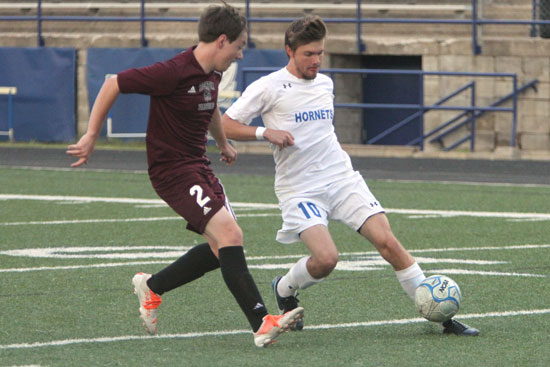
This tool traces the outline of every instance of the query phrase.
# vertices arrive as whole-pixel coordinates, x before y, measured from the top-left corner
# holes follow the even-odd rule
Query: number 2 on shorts
[[[196,199],[197,203],[201,208],[205,206],[211,199],[207,196],[203,197],[203,190],[199,185],[195,185],[191,187],[189,192],[191,196],[197,195]]]
[[[321,218],[321,214],[319,210],[316,206],[316,205],[310,202],[307,202],[305,206],[304,203],[300,202],[298,206],[302,211],[307,220],[311,218],[310,212],[317,217]]]

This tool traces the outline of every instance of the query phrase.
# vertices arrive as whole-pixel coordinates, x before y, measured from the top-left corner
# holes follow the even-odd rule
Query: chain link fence
[[[546,20],[546,21],[550,20],[550,0],[539,0],[539,16],[540,20]],[[539,30],[540,36],[543,38],[550,38],[550,24],[541,24]]]

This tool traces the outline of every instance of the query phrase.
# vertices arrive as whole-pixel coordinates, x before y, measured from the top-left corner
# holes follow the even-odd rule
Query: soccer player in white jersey
[[[349,156],[341,147],[334,132],[333,82],[329,77],[318,73],[322,62],[326,32],[326,27],[321,17],[309,15],[292,22],[285,34],[285,49],[289,58],[287,66],[259,79],[246,88],[242,95],[226,112],[221,118],[227,138],[239,140],[266,140],[270,142],[276,166],[275,189],[282,212],[283,224],[277,235],[277,240],[284,244],[302,241],[310,252],[310,256],[304,257],[294,264],[286,275],[276,277],[272,283],[280,312],[285,312],[298,306],[297,292],[320,282],[336,267],[338,260],[338,250],[328,230],[328,220],[335,220],[343,222],[359,233],[374,245],[384,259],[393,266],[398,280],[409,297],[414,300],[415,289],[426,278],[420,267],[393,234],[383,208],[370,191],[361,174],[353,169]],[[443,332],[461,335],[478,335],[478,330],[452,319],[442,324]],[[248,126],[255,116],[262,116],[265,127]],[[296,326],[297,331],[303,328],[303,322]]]

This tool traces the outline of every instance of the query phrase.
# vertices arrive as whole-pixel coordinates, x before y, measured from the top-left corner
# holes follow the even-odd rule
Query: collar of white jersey
[[[287,66],[286,66],[282,68],[284,73],[293,81],[295,82],[307,84],[309,83],[313,83],[317,78],[317,77],[313,79],[307,79],[299,78],[294,75],[290,72],[288,71]]]

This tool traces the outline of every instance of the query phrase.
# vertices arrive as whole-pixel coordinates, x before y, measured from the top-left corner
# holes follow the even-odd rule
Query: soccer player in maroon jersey
[[[106,80],[99,92],[91,112],[87,131],[76,144],[68,147],[67,153],[79,159],[71,167],[76,167],[87,163],[108,112],[120,93],[137,93],[150,95],[150,107],[146,139],[149,177],[156,192],[169,206],[186,220],[188,229],[204,236],[208,242],[194,247],[169,266],[154,275],[139,273],[131,279],[140,304],[140,316],[147,331],[154,335],[157,331],[157,310],[163,293],[188,283],[219,267],[226,284],[247,318],[253,330],[255,344],[260,347],[270,345],[278,335],[303,318],[303,308],[298,308],[282,315],[269,315],[254,281],[248,270],[242,245],[243,237],[220,182],[211,169],[206,153],[207,131],[212,135],[221,151],[222,160],[231,166],[238,154],[227,140],[221,124],[221,117],[217,105],[218,86],[222,73],[236,60],[242,58],[247,36],[246,20],[232,6],[223,6],[210,6],[202,14],[198,24],[199,43],[168,60],[144,67],[126,70]]]

